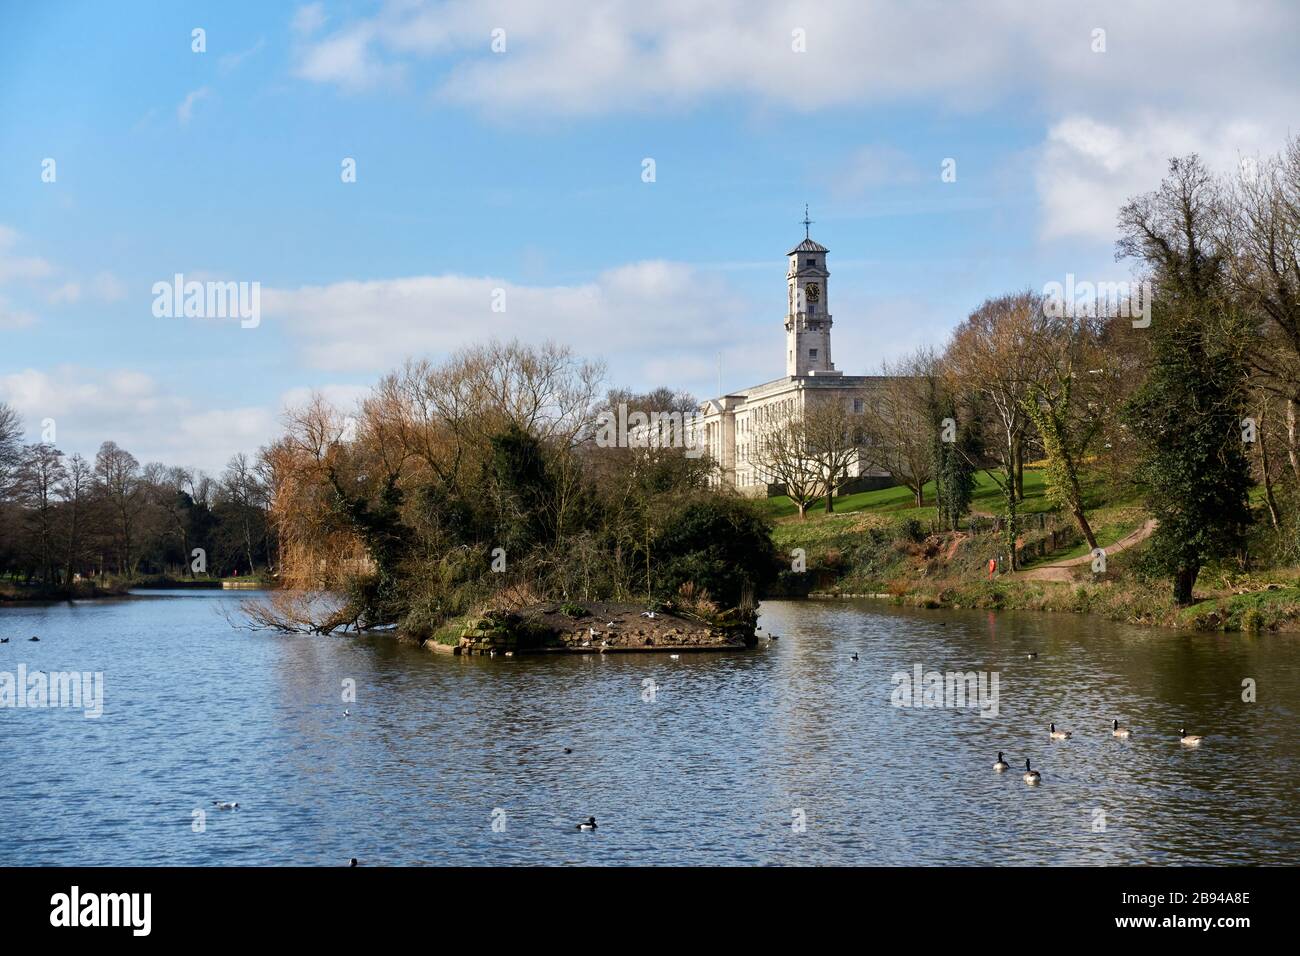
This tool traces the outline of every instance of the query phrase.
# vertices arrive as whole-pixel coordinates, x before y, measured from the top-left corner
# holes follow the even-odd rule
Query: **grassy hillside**
[[[1237,565],[1206,567],[1197,586],[1197,604],[1177,609],[1167,581],[1144,570],[1144,554],[1150,542],[1108,556],[1106,575],[1094,576],[1088,563],[1068,570],[1066,582],[1034,580],[1023,572],[1088,554],[1089,547],[1071,520],[1056,513],[1046,497],[1042,471],[1032,467],[1025,471],[1025,499],[1021,504],[1021,573],[987,576],[988,558],[1006,549],[1000,533],[933,533],[933,487],[926,486],[927,506],[918,509],[909,490],[898,487],[837,498],[833,514],[814,508],[801,521],[793,504],[784,496],[761,503],[774,522],[774,539],[783,557],[803,548],[807,572],[783,574],[780,583],[784,594],[863,594],[888,596],[896,602],[931,606],[1011,608],[1097,613],[1117,620],[1190,628],[1232,630],[1300,629],[1300,571],[1289,566],[1243,573]],[[1140,528],[1149,517],[1137,501],[1109,498],[1105,483],[1094,476],[1086,483],[1089,520],[1100,545],[1106,548]],[[985,517],[1005,514],[1001,490],[981,472],[972,511]]]

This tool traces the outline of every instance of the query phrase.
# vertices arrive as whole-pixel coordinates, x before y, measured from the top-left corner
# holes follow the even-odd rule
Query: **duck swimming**
[[[231,802],[213,801],[213,805],[222,810],[233,810],[238,808],[239,804],[236,802]]]
[[[593,830],[597,828],[596,817],[590,816],[587,821],[576,825],[576,828],[580,830]]]

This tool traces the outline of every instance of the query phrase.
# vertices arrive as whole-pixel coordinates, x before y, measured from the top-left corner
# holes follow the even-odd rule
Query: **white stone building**
[[[702,402],[694,426],[701,431],[700,443],[717,466],[714,481],[735,487],[743,493],[761,496],[772,490],[758,439],[762,432],[780,419],[803,415],[814,402],[843,401],[848,411],[861,415],[883,381],[883,376],[845,375],[833,366],[831,347],[832,319],[828,289],[827,249],[810,238],[805,216],[805,239],[788,251],[785,376]],[[860,462],[850,467],[849,476],[862,479],[860,486],[880,487],[891,483],[887,475]]]

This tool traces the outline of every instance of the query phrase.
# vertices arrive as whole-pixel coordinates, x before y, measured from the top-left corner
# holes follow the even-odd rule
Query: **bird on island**
[[[997,761],[993,766],[993,769],[997,772],[1001,773],[1009,769],[1009,764],[1004,761],[1003,756],[1003,752],[999,751]]]
[[[1061,740],[1068,739],[1073,735],[1070,731],[1062,730],[1057,730],[1054,722],[1049,724],[1049,731],[1051,739]]]
[[[1129,728],[1120,726],[1117,720],[1112,720],[1112,736],[1119,738],[1127,738],[1131,736],[1131,732]]]
[[[589,641],[584,641],[581,646],[585,648],[589,647],[591,646],[591,642]]]
[[[497,651],[494,649],[490,649],[489,652],[489,657],[493,657],[497,656]]]
[[[1202,741],[1204,736],[1196,735],[1191,735],[1187,734],[1185,728],[1180,727],[1180,741],[1183,745],[1192,746],[1198,746]]]
[[[1023,776],[1024,782],[1029,785],[1038,785],[1041,781],[1041,774],[1037,771],[1031,769],[1028,757],[1026,760],[1026,771]]]
[[[652,619],[656,618],[656,612],[652,611],[643,611],[640,616]]]
[[[596,817],[590,816],[587,821],[576,825],[576,828],[580,830],[594,830],[597,828]]]
[[[609,621],[604,625],[608,628],[612,628],[616,627],[618,622],[613,621]]]
[[[350,858],[349,865],[350,869],[359,866],[359,862],[357,858],[353,857],[354,858]]]
[[[213,805],[222,810],[236,810],[239,806],[238,802],[231,802],[213,801]]]

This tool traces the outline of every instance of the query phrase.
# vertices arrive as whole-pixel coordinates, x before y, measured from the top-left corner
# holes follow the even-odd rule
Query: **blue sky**
[[[437,357],[486,337],[558,340],[608,364],[610,384],[714,392],[720,355],[725,389],[766,381],[783,372],[784,252],[802,236],[803,203],[811,205],[814,237],[831,248],[829,290],[837,367],[862,374],[918,345],[936,344],[986,296],[1075,275],[1096,281],[1129,275],[1113,258],[1115,208],[1126,195],[1155,186],[1168,155],[1196,150],[1220,168],[1278,148],[1297,128],[1298,13],[1287,3],[993,3],[935,6],[853,2],[717,4],[704,19],[692,3],[402,3],[0,3],[0,399],[18,407],[37,441],[42,419],[53,418],[62,450],[86,454],[111,437],[141,457],[217,470],[234,451],[254,449],[274,434],[282,408],[318,388],[345,405],[408,355]],[[153,316],[151,286],[174,276],[261,283],[261,324]],[[357,182],[340,181],[343,159],[356,159]],[[506,290],[506,312],[491,311],[492,290]],[[206,52],[191,50],[193,29],[206,31]],[[956,160],[956,182],[939,176],[946,158]],[[492,30],[504,30],[505,52],[492,52]],[[55,160],[56,181],[42,182],[44,159]],[[655,182],[642,181],[644,159],[655,160]]]

